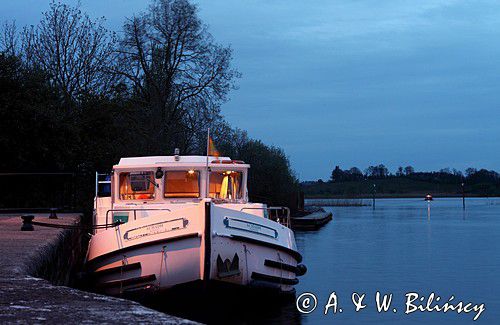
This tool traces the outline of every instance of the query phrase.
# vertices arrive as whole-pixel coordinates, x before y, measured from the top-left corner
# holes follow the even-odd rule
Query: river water
[[[406,314],[406,295],[412,292],[419,295],[414,305],[424,296],[424,307],[430,294],[436,294],[432,307],[439,295],[439,307],[448,301],[454,305],[460,302],[477,304],[477,308],[484,303],[484,309],[476,323],[481,324],[500,324],[500,199],[467,199],[464,211],[461,198],[440,198],[428,203],[420,199],[378,199],[375,206],[353,207],[323,207],[333,213],[333,220],[318,231],[296,231],[296,242],[309,270],[296,287],[297,297],[306,292],[314,294],[317,300],[317,307],[310,314],[302,314],[298,312],[294,301],[285,302],[269,301],[260,296],[245,300],[237,295],[229,295],[203,302],[196,297],[191,297],[188,304],[180,303],[183,308],[162,302],[160,310],[206,323],[277,324],[470,324],[478,312],[414,312]],[[376,307],[375,296],[377,292],[383,294],[392,294],[392,302],[388,311],[379,313]],[[332,306],[324,316],[325,306],[332,292],[336,292],[337,312],[333,313]],[[353,292],[365,297],[361,303],[367,307],[357,312],[351,299]]]
[[[341,324],[422,323],[437,323],[444,324],[471,323],[477,312],[463,313],[449,312],[414,312],[406,314],[406,293],[419,293],[419,298],[411,304],[415,304],[424,295],[424,307],[431,292],[441,297],[437,305],[442,305],[454,296],[450,303],[469,302],[479,305],[484,302],[484,309],[476,323],[500,323],[500,199],[467,199],[464,211],[461,198],[439,198],[429,204],[420,199],[378,199],[375,207],[324,207],[334,214],[333,221],[318,231],[310,232],[296,232],[297,246],[304,256],[304,262],[308,268],[308,273],[300,279],[300,283],[297,287],[297,296],[304,292],[313,293],[317,298],[317,307],[313,312],[300,316],[300,322],[310,324],[337,323]],[[375,300],[376,291],[382,294],[393,293],[391,306],[388,312],[378,313]],[[366,294],[363,303],[367,307],[357,312],[351,298],[354,292],[360,295]],[[328,315],[323,314],[325,305],[333,291],[337,300],[337,313],[333,314],[333,306],[329,310]]]

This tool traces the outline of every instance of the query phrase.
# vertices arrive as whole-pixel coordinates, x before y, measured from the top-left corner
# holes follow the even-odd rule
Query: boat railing
[[[291,224],[290,214],[290,210],[288,207],[280,206],[282,207],[277,206],[275,207],[245,207],[241,209],[240,210],[240,211],[249,210],[263,210],[267,211],[267,218],[274,221],[279,223],[289,228],[290,228]]]
[[[143,212],[144,211],[166,211],[171,212],[171,210],[167,208],[156,209],[150,208],[152,209],[111,209],[107,210],[106,215],[106,225],[110,224],[108,223],[109,213],[120,212],[128,212],[133,211],[134,218],[134,222],[137,218],[137,211]],[[107,225],[106,228],[107,230]]]

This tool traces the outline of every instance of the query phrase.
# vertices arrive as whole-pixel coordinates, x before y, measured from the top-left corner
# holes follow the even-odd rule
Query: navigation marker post
[[[375,209],[375,198],[376,188],[376,184],[373,184],[372,200],[372,208]]]
[[[464,185],[465,185],[463,181],[461,184],[462,193],[462,197],[463,209],[464,211],[466,207],[465,204],[465,190]]]

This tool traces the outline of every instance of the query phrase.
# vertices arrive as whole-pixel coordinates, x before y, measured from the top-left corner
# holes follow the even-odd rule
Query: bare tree
[[[218,114],[220,106],[226,99],[227,94],[234,87],[233,80],[240,75],[231,66],[232,52],[230,47],[224,47],[217,44],[197,15],[197,7],[186,0],[154,0],[147,11],[128,20],[124,26],[124,33],[118,53],[119,68],[116,73],[127,78],[134,92],[151,115],[150,135],[164,145],[175,138],[175,133],[189,128],[193,131],[204,127]],[[184,126],[179,128],[180,123]]]
[[[113,75],[110,70],[113,63],[113,58],[115,39],[114,34],[110,33],[104,26],[104,18],[93,20],[87,15],[82,13],[78,7],[71,7],[65,4],[52,1],[48,11],[43,13],[42,19],[37,26],[26,27],[23,32],[23,49],[28,63],[41,69],[47,73],[52,83],[61,91],[65,98],[78,101],[83,94],[102,94],[108,90],[112,82]]]
[[[16,25],[14,20],[10,22],[6,21],[1,27],[0,38],[0,52],[9,55],[18,55],[19,46],[18,48],[19,39]]]

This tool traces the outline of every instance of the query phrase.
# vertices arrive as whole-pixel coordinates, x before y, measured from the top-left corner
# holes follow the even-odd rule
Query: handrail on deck
[[[165,211],[172,212],[170,209],[166,208],[155,209],[151,208],[152,209],[110,209],[106,211],[106,225],[108,224],[108,220],[109,212],[128,212],[133,211],[134,213],[134,220],[135,222],[136,218],[137,211]],[[106,228],[107,230],[107,225]]]
[[[282,206],[280,207],[245,207],[240,209],[240,211],[247,210],[261,210],[272,211],[276,211],[276,215],[274,220],[271,213],[268,218],[279,223],[289,228],[290,228],[291,224],[290,213],[290,209],[287,207]],[[283,222],[280,218],[278,214],[278,211],[286,211],[286,218]]]

